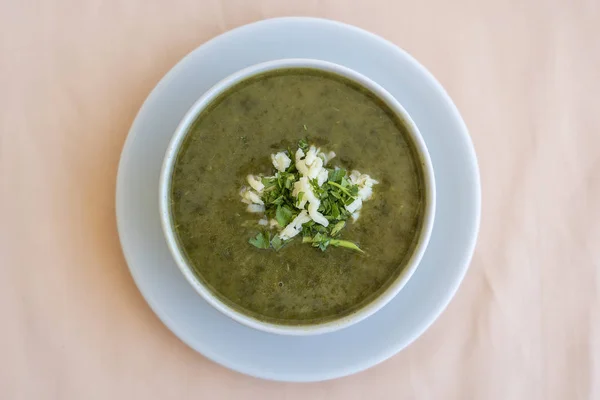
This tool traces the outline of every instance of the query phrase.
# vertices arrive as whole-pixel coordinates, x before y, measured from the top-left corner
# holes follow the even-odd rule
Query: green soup
[[[223,94],[198,116],[183,142],[175,161],[171,186],[171,212],[179,245],[200,279],[225,303],[246,314],[267,322],[292,325],[321,323],[347,315],[367,304],[384,291],[401,272],[416,246],[421,229],[425,203],[425,189],[422,164],[405,126],[384,103],[373,94],[355,83],[333,74],[315,70],[294,68],[264,73],[241,82]],[[358,244],[365,254],[331,246],[324,252],[296,240],[277,252],[258,249],[247,243],[259,230],[256,215],[247,213],[239,195],[240,188],[245,185],[245,177],[251,173],[273,174],[270,154],[295,146],[301,138],[339,154],[330,164],[367,173],[380,182],[374,189],[374,197],[365,204],[357,222],[348,224],[340,236]]]

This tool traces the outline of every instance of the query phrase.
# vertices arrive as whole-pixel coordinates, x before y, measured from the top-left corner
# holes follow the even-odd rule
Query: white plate
[[[476,156],[466,128],[454,104],[433,76],[405,52],[379,37],[355,27],[327,20],[307,18],[280,18],[250,24],[226,33],[204,44],[180,61],[159,83],[146,100],[133,123],[123,150],[118,171],[116,205],[118,229],[125,257],[137,286],[155,313],[180,339],[205,356],[229,368],[252,376],[283,381],[316,381],[345,376],[368,368],[394,355],[420,336],[445,308],[457,289],[467,269],[474,249],[480,218],[480,185]],[[384,87],[401,102],[418,126],[426,142],[436,174],[437,205],[435,223],[428,248],[418,269],[396,298],[374,315],[347,329],[317,336],[299,337],[273,335],[240,325],[214,309],[199,296],[186,281],[172,259],[161,231],[158,207],[158,184],[161,165],[170,138],[187,109],[213,84],[230,74],[249,65],[280,58],[316,58],[344,65],[366,75]]]

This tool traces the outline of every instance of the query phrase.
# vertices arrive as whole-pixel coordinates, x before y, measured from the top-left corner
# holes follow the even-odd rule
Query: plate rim
[[[142,296],[154,313],[175,336],[189,347],[208,359],[231,370],[261,379],[292,382],[314,382],[328,380],[346,376],[366,370],[390,358],[411,344],[425,332],[441,315],[455,296],[464,278],[472,260],[481,224],[481,182],[479,166],[472,139],[465,123],[457,107],[443,87],[427,69],[406,51],[385,38],[353,25],[330,19],[292,16],[265,19],[245,24],[217,35],[194,48],[177,62],[158,82],[149,93],[140,107],[130,127],[121,152],[118,165],[115,193],[117,228],[121,249],[131,275]],[[434,311],[430,313],[406,341],[390,345],[386,355],[365,360],[350,367],[336,369],[333,373],[323,374],[318,379],[302,377],[289,377],[283,379],[275,374],[259,374],[221,357],[217,353],[205,350],[199,351],[188,341],[185,334],[174,328],[178,325],[166,314],[160,310],[154,297],[146,293],[140,284],[141,279],[136,269],[132,268],[133,258],[123,244],[124,231],[123,220],[127,218],[122,215],[123,211],[119,204],[124,191],[118,189],[124,185],[124,171],[129,161],[126,156],[138,135],[140,119],[151,102],[173,78],[194,53],[203,47],[210,46],[219,41],[259,25],[283,23],[287,22],[300,22],[325,24],[352,31],[371,38],[386,46],[389,51],[394,51],[419,70],[445,102],[459,126],[469,155],[469,164],[474,180],[474,187],[472,231],[468,243],[465,239],[464,250],[464,260],[452,285],[448,285],[447,294]]]

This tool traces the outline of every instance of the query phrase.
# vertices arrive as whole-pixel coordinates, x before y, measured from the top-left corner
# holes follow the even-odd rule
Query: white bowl
[[[282,59],[257,64],[243,69],[223,79],[202,95],[187,112],[177,127],[168,146],[162,167],[159,184],[159,203],[161,223],[168,247],[177,265],[189,283],[208,303],[221,312],[236,321],[247,326],[270,333],[293,335],[311,335],[331,332],[347,327],[360,321],[375,313],[391,300],[405,285],[416,269],[426,249],[433,226],[435,210],[435,184],[433,168],[426,146],[417,127],[406,111],[396,99],[379,85],[363,75],[351,69],[329,62],[313,59]],[[383,293],[361,308],[346,316],[323,323],[308,325],[282,325],[261,321],[230,307],[215,296],[200,279],[188,263],[184,254],[177,241],[170,210],[169,194],[174,164],[180,147],[190,127],[201,112],[221,94],[238,83],[248,78],[265,72],[285,68],[309,68],[334,73],[353,81],[372,92],[389,106],[405,124],[422,162],[425,186],[425,207],[422,226],[418,243],[400,275],[388,287]]]

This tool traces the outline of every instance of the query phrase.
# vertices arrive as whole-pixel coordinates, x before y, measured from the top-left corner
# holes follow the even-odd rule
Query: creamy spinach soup
[[[376,96],[353,82],[329,73],[308,69],[286,69],[264,73],[239,83],[218,98],[197,117],[181,146],[174,166],[170,191],[172,220],[179,245],[200,279],[225,303],[242,312],[264,321],[280,324],[297,325],[324,322],[350,314],[374,299],[400,274],[417,244],[425,206],[425,189],[421,161],[402,121]],[[273,228],[270,221],[247,211],[254,206],[259,213],[270,203],[248,205],[240,202],[240,188],[247,186],[249,176],[257,176],[256,181],[283,188],[279,175],[287,174],[299,180],[301,175],[293,166],[298,143],[304,143],[305,160],[310,159],[308,143],[338,155],[322,167],[328,169],[319,184],[341,199],[340,207],[346,214],[345,221],[338,221],[319,208],[332,223],[326,229],[311,221],[313,229],[319,228],[333,237],[331,243],[352,243],[347,246],[321,246],[315,238],[322,238],[317,229],[305,238],[284,236],[283,245],[279,238],[282,227]],[[371,192],[359,215],[349,206],[358,189],[350,193],[353,169],[374,178]],[[281,217],[281,206],[294,213],[282,225],[289,223],[301,211],[292,203],[274,206],[272,214]],[[275,155],[279,152],[293,161],[289,162],[274,176]],[[269,245],[269,238],[277,238],[275,249]],[[337,172],[348,171],[346,182]],[[343,229],[336,231],[331,227],[338,223]],[[287,193],[290,197],[294,186],[292,182]],[[327,212],[337,207],[330,203]],[[318,191],[316,178],[311,182]]]

